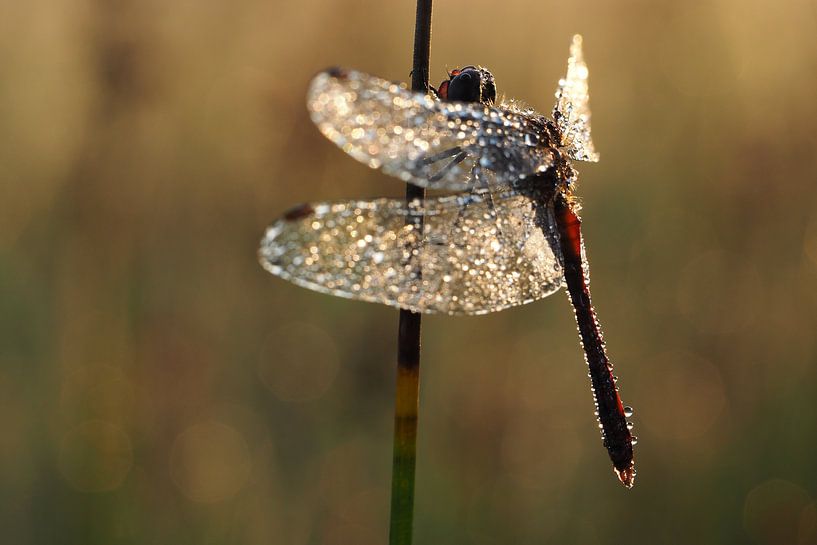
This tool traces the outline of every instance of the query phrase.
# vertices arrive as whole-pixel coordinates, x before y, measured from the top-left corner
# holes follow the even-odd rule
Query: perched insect
[[[574,310],[589,370],[603,440],[621,483],[631,488],[635,475],[629,408],[622,405],[590,296],[589,273],[573,191],[578,176],[570,161],[598,161],[591,139],[586,65],[583,59],[580,35],[573,38],[566,77],[560,81],[551,120],[513,101],[497,103],[494,79],[488,69],[472,66],[452,71],[439,88],[427,94],[409,92],[403,86],[354,71],[332,69],[315,76],[306,99],[313,120],[324,135],[357,160],[414,185],[457,193],[408,202],[395,199],[304,204],[291,210],[266,230],[259,252],[261,264],[273,274],[319,292],[390,305],[417,312],[472,315],[498,311],[546,297],[566,284]]]

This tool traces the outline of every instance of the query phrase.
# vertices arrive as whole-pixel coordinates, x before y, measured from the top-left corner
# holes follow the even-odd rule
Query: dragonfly
[[[495,79],[488,69],[474,65],[451,71],[439,87],[426,93],[410,92],[405,86],[356,71],[333,68],[318,74],[311,83],[306,101],[312,120],[327,138],[358,161],[407,183],[444,193],[422,199],[381,199],[310,203],[292,208],[266,230],[259,249],[259,262],[271,273],[305,288],[337,296],[388,305],[415,312],[454,315],[481,315],[540,300],[565,286],[574,310],[590,378],[602,440],[619,480],[629,489],[635,481],[631,408],[623,406],[589,290],[589,268],[582,235],[578,201],[574,194],[577,176],[573,161],[599,161],[591,138],[587,66],[583,57],[581,36],[575,35],[571,45],[566,76],[559,81],[551,119],[517,101],[497,98]]]

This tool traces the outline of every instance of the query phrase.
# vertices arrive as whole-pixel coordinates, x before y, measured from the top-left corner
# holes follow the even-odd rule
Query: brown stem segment
[[[391,508],[389,541],[390,545],[410,545],[412,541],[416,459],[416,444],[419,400],[420,358],[420,315],[401,309],[400,314],[398,348],[398,363],[396,384]]]
[[[570,298],[573,305],[588,366],[602,432],[602,437],[617,474],[622,483],[629,488],[634,485],[635,471],[633,455],[633,438],[628,428],[625,413],[612,371],[613,367],[607,356],[600,326],[592,305],[588,279],[585,275],[581,221],[564,195],[558,195],[554,204],[564,262],[565,277]]]
[[[416,457],[416,445],[419,399],[421,314],[401,309],[399,313],[398,348],[398,363],[395,399],[395,417],[389,545],[408,545],[412,544]],[[432,0],[417,0],[412,71],[412,91],[427,92],[430,58]],[[425,199],[425,189],[407,183],[406,190],[406,202]],[[421,233],[423,228],[422,216],[408,219]]]

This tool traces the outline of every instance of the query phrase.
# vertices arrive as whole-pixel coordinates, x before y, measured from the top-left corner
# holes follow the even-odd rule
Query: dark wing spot
[[[332,77],[338,79],[345,79],[348,77],[346,71],[341,68],[337,67],[330,67],[325,71]]]
[[[314,208],[309,204],[301,204],[291,209],[284,214],[284,219],[288,221],[296,221],[310,216],[315,213]]]

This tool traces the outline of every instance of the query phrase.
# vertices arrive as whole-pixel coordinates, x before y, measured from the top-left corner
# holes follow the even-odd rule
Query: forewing
[[[567,73],[564,79],[560,80],[556,95],[557,102],[554,107],[553,116],[562,136],[562,145],[567,151],[568,155],[571,159],[598,162],[599,156],[595,151],[591,137],[590,116],[588,86],[588,68],[584,61],[582,49],[582,39],[580,35],[574,35],[570,50]]]
[[[292,211],[268,229],[259,249],[260,261],[267,270],[298,285],[329,294],[399,307],[418,312],[457,315],[483,314],[530,302],[548,295],[562,287],[563,275],[552,208],[508,190],[494,195],[487,191],[425,200],[423,205],[390,199],[306,205]]]
[[[543,172],[552,164],[552,153],[541,140],[542,128],[537,120],[518,112],[486,107],[482,104],[438,101],[424,93],[412,93],[400,85],[355,71],[334,69],[315,76],[306,99],[312,119],[324,135],[357,160],[407,182],[424,187],[457,190],[470,189],[473,185],[471,171],[476,165],[493,171],[496,182],[503,185],[531,174]]]

